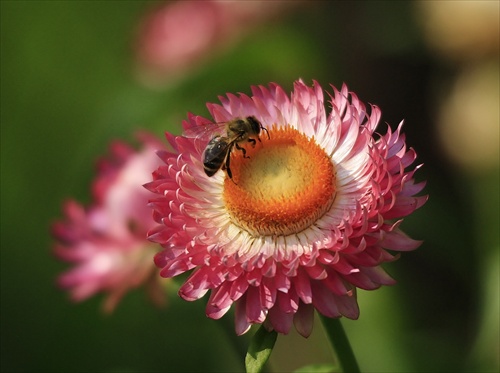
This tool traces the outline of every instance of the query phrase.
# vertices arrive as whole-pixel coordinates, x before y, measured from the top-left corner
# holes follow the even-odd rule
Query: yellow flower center
[[[275,235],[288,235],[300,232],[310,226],[330,208],[335,198],[335,172],[330,157],[314,141],[292,127],[269,128],[269,130],[269,140],[264,130],[254,148],[249,144],[238,144],[246,149],[246,158],[241,150],[234,148],[231,154],[230,167],[233,177],[233,181],[227,176],[224,182],[224,190],[223,195],[225,204],[233,223],[255,236]]]

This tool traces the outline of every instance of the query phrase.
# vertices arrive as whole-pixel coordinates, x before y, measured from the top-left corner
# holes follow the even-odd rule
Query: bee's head
[[[250,116],[246,118],[247,121],[250,126],[251,130],[252,133],[259,134],[262,126],[258,120],[253,116]]]
[[[254,133],[257,135],[259,135],[261,131],[261,130],[265,130],[269,138],[269,136],[268,132],[266,128],[262,126],[261,122],[254,116],[250,116],[246,118],[251,127],[253,133]]]

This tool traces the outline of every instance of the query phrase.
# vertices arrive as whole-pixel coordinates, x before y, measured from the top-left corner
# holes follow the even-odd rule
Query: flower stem
[[[328,337],[338,359],[343,372],[348,373],[360,373],[360,370],[347,336],[339,319],[337,318],[330,318],[320,315],[324,327]]]

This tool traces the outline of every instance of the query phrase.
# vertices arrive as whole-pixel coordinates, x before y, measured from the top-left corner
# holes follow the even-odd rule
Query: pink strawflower
[[[211,122],[226,122],[236,118],[255,117],[267,131],[262,130],[254,146],[246,142],[239,143],[246,153],[234,147],[230,157],[231,179],[223,168],[210,177],[205,175],[199,137],[166,135],[174,150],[158,153],[164,163],[153,175],[154,180],[145,186],[159,195],[151,201],[155,219],[160,225],[150,232],[149,239],[161,244],[164,250],[155,256],[156,265],[161,268],[161,276],[169,278],[193,270],[179,291],[180,297],[190,301],[198,299],[211,290],[205,313],[213,319],[221,318],[235,302],[235,321],[237,334],[245,333],[253,323],[263,323],[268,328],[287,334],[293,322],[300,335],[307,336],[311,333],[315,309],[325,316],[335,318],[344,316],[355,320],[359,315],[355,288],[372,290],[395,282],[379,265],[397,258],[386,250],[405,251],[416,249],[422,243],[411,239],[399,229],[402,219],[424,204],[428,196],[414,196],[424,188],[425,183],[414,183],[414,173],[421,166],[405,171],[417,157],[415,151],[406,147],[401,123],[395,133],[389,129],[383,137],[375,133],[381,114],[380,109],[372,104],[370,112],[345,85],[338,91],[335,87],[327,105],[332,110],[326,111],[322,87],[316,81],[312,88],[297,80],[290,98],[278,84],[252,87],[252,96],[228,94],[220,99],[222,104],[207,104],[212,120],[190,115],[184,125],[187,135],[202,131],[194,130]]]
[[[146,238],[147,231],[156,225],[147,206],[147,200],[153,196],[141,185],[150,178],[151,173],[160,163],[155,151],[164,147],[161,142],[150,135],[142,134],[140,138],[144,147],[139,152],[124,143],[118,141],[112,144],[110,157],[101,159],[98,165],[98,174],[92,186],[94,201],[86,208],[71,199],[63,205],[65,219],[53,224],[53,235],[58,240],[54,249],[56,255],[62,260],[74,263],[74,267],[57,278],[61,287],[69,289],[72,297],[76,301],[81,301],[99,292],[108,293],[104,306],[104,311],[111,312],[125,293],[131,289],[147,283],[150,294],[155,302],[163,302],[159,290],[158,274],[153,262],[153,257],[157,246],[150,243]]]

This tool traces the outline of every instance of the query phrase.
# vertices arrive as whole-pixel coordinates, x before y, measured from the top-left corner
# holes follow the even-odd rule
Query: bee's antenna
[[[261,129],[265,130],[268,137],[269,140],[270,138],[270,136],[268,131],[266,127],[265,129],[265,127],[261,125]]]

